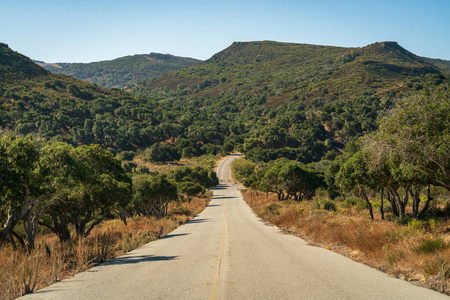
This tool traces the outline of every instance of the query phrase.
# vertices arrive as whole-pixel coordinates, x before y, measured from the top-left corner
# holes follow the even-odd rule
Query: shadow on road
[[[209,222],[209,219],[193,219],[188,221],[184,224],[187,225],[197,223]]]
[[[220,184],[216,186],[216,187],[212,189],[210,189],[214,191],[215,190],[223,190],[228,188],[228,186],[224,184]]]
[[[169,234],[165,236],[160,238],[161,239],[166,239],[176,237],[182,236],[189,235],[188,233],[184,233],[180,234]]]
[[[213,199],[228,199],[237,198],[235,197],[230,197],[224,196],[221,196],[217,197],[213,197]]]
[[[98,266],[98,267],[114,265],[134,264],[143,262],[162,261],[172,260],[178,257],[179,256],[160,256],[146,255],[142,255],[140,256],[131,256],[133,257],[127,256],[119,257],[106,262]]]

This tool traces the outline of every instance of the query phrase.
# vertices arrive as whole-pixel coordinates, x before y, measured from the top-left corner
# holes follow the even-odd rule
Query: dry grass
[[[192,200],[190,204],[186,203],[177,203],[170,207],[168,216],[158,220],[154,218],[148,219],[143,217],[129,218],[127,226],[117,219],[104,222],[95,229],[87,239],[65,243],[61,244],[53,233],[39,236],[36,243],[36,248],[29,252],[16,251],[9,247],[0,248],[0,299],[13,299],[34,291],[83,271],[95,265],[128,252],[140,246],[157,239],[172,231],[177,227],[185,223],[203,210],[211,198],[210,194]]]
[[[375,213],[375,221],[370,221],[367,210],[360,210],[355,207],[341,208],[338,204],[335,212],[316,208],[314,201],[297,203],[286,201],[277,201],[276,196],[271,194],[267,197],[262,193],[257,194],[253,191],[243,191],[244,198],[258,216],[283,229],[299,236],[312,243],[344,255],[350,258],[397,277],[412,282],[416,284],[450,294],[450,221],[445,219],[424,221],[411,221],[406,225],[399,224],[391,221],[382,221],[379,213]]]

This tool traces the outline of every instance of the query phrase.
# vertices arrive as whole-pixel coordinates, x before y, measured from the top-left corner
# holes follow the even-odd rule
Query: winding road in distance
[[[27,299],[308,299],[409,299],[449,299],[449,297],[427,289],[415,286],[405,281],[396,279],[330,251],[310,245],[300,238],[280,233],[278,227],[266,225],[254,215],[230,180],[230,163],[240,155],[234,155],[223,160],[218,169],[220,184],[214,191],[213,199],[205,210],[185,225],[180,227],[160,240],[149,243],[138,249],[34,293],[22,298]]]

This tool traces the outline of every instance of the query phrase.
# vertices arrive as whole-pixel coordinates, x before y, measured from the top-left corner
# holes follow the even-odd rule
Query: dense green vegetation
[[[170,71],[184,68],[192,66],[202,61],[192,58],[178,57],[167,54],[150,53],[150,54],[135,55],[118,58],[110,61],[103,61],[88,63],[64,63],[50,64],[37,61],[35,62],[53,73],[67,75],[71,76],[78,79],[85,80],[98,85],[110,88],[122,88],[129,87],[133,85],[162,75]]]
[[[49,74],[49,72],[40,67],[33,63],[30,59],[15,52],[10,49],[7,44],[0,43],[0,84],[13,84],[17,81],[27,79],[32,79],[40,76],[44,76]],[[19,55],[20,59],[17,59]]]
[[[268,163],[253,164],[249,161],[244,160],[233,163],[233,173],[242,179],[247,187],[261,191],[278,193],[278,200],[292,199],[298,201],[310,198],[318,188],[327,188],[330,198],[356,195],[365,201],[365,205],[373,220],[372,198],[381,193],[382,202],[384,193],[390,205],[387,209],[395,217],[405,218],[408,204],[411,204],[411,216],[415,218],[423,218],[428,215],[432,199],[431,192],[432,187],[449,192],[450,188],[450,98],[450,84],[443,84],[433,90],[415,93],[396,100],[395,106],[381,119],[379,128],[347,143],[343,154],[332,161],[324,159],[318,163],[306,165],[284,159],[273,160]],[[432,214],[450,218],[450,202],[444,211],[435,210]],[[384,209],[382,203],[380,209],[384,219]]]
[[[279,200],[290,200],[301,201],[304,199],[311,200],[317,189],[325,186],[323,175],[312,167],[308,166],[282,158],[281,159],[273,160],[268,163],[262,163],[257,166],[246,160],[237,160],[232,163],[233,174],[243,177],[245,186],[268,193],[269,192],[276,193]]]
[[[116,89],[108,89],[63,75],[53,74],[0,43],[0,245],[10,242],[15,249],[19,243],[28,250],[34,247],[36,233],[43,230],[54,232],[61,241],[86,238],[99,223],[117,216],[127,223],[127,216],[161,218],[167,215],[170,203],[187,200],[219,183],[209,158],[236,150],[245,153],[245,159],[234,160],[232,173],[249,188],[276,194],[277,202],[265,206],[264,211],[273,216],[285,204],[296,208],[290,218],[300,215],[299,203],[319,195],[310,207],[337,212],[354,205],[359,210],[368,210],[372,220],[379,209],[382,218],[415,225],[421,217],[431,225],[450,218],[450,82],[448,78],[448,62],[418,57],[392,42],[378,43],[362,48],[344,48],[264,42],[235,43],[209,60],[193,67],[177,70],[135,87],[132,92]],[[169,164],[174,160],[199,156],[208,153],[204,167],[181,167],[164,174],[150,171],[140,160]],[[94,76],[107,80],[106,72]],[[378,222],[371,222],[371,233]],[[319,223],[311,223],[320,231]],[[326,223],[321,214],[320,224]],[[311,212],[305,220],[310,223]]]
[[[438,68],[431,63],[407,51],[394,42],[377,43],[361,48],[348,48],[272,42],[258,42],[234,43],[229,47],[203,63],[193,67],[169,73],[143,85],[138,89],[142,94],[147,89],[160,89],[179,90],[195,99],[223,94],[243,93],[265,102],[266,106],[275,106],[288,101],[301,101],[305,104],[320,106],[331,101],[346,99],[365,94],[383,93],[388,90],[400,88],[407,78],[431,73],[439,74]]]
[[[176,169],[167,174],[154,174],[140,175],[127,173],[118,159],[98,145],[74,147],[64,142],[47,142],[41,139],[34,139],[31,135],[21,138],[9,133],[1,135],[0,144],[0,224],[0,245],[9,240],[14,246],[17,240],[28,248],[33,248],[39,225],[47,228],[55,233],[61,241],[70,240],[72,236],[70,228],[74,226],[76,237],[81,238],[87,237],[95,226],[107,219],[119,216],[125,223],[127,217],[138,215],[162,217],[166,215],[169,203],[182,199],[181,195],[186,195],[189,202],[193,196],[205,192],[205,188],[209,188],[218,184],[217,176],[213,170],[201,167]],[[23,223],[24,232],[22,236],[16,230]]]
[[[450,76],[450,61],[446,60],[436,59],[428,58],[424,58],[425,60],[434,65],[443,73],[447,76]]]
[[[27,58],[3,46],[1,50],[3,76],[11,79],[0,84],[0,127],[24,135],[31,133],[50,139],[76,145],[96,143],[116,153],[124,152],[132,156],[139,150],[148,149],[145,156],[150,161],[163,162],[205,154],[227,153],[235,149],[242,151],[253,161],[268,161],[284,157],[304,163],[335,158],[350,138],[376,130],[378,115],[392,106],[396,98],[414,91],[430,90],[447,80],[437,69],[394,43],[380,43],[361,48],[344,48],[262,42],[234,44],[201,65],[173,72],[136,89],[134,95],[116,89],[110,90],[65,76],[51,74],[35,65]],[[370,77],[371,86],[354,83],[353,78],[363,78],[363,73]],[[367,61],[379,61],[390,68],[374,69],[368,66]],[[331,67],[334,71],[323,78],[324,70]],[[16,73],[8,66],[21,66]],[[336,85],[345,92],[334,92]],[[352,59],[344,57],[350,52]]]
[[[425,215],[432,199],[429,192],[430,186],[441,187],[450,192],[450,175],[448,171],[450,166],[450,94],[449,85],[444,85],[432,93],[414,95],[398,100],[394,109],[385,117],[381,121],[380,129],[363,137],[358,145],[346,147],[347,151],[334,162],[334,166],[330,167],[329,177],[334,177],[335,188],[344,191],[355,191],[365,199],[370,209],[371,205],[368,195],[369,191],[386,190],[388,198],[392,208],[393,215],[404,217],[406,206],[412,198],[412,215],[417,218]],[[425,199],[421,198],[421,193],[427,186],[428,192]]]

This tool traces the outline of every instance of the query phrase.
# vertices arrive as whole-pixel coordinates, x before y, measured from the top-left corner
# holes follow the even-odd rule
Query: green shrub
[[[410,229],[417,230],[421,230],[422,228],[422,222],[416,219],[413,219],[408,222],[408,228]]]
[[[446,243],[442,237],[438,237],[436,238],[425,238],[420,241],[418,245],[412,246],[412,248],[415,252],[427,254],[425,253],[431,253],[448,248],[449,244]]]
[[[135,156],[136,156],[136,152],[132,151],[123,151],[118,154],[118,158],[121,160],[130,161],[132,161]]]
[[[270,214],[274,214],[278,215],[280,214],[278,210],[278,208],[279,210],[282,206],[276,203],[273,203],[269,205],[266,208],[266,212]]]
[[[339,207],[344,208],[349,208],[353,207],[356,203],[357,202],[354,202],[353,198],[348,198],[346,199],[339,204]]]
[[[337,196],[337,198],[336,196],[334,200],[337,201],[341,202],[345,200],[346,199],[342,196]]]
[[[372,207],[374,208],[377,208],[381,207],[381,201],[376,201],[372,203]]]
[[[391,203],[386,203],[388,204],[384,206],[383,211],[386,212],[392,212],[393,210],[391,205],[389,204]]]
[[[410,222],[411,218],[412,217],[406,216],[398,216],[400,217],[395,217],[394,220],[397,224],[406,225]]]
[[[336,203],[334,201],[328,200],[324,200],[323,203],[323,207],[325,210],[332,211],[336,211]]]
[[[311,209],[321,209],[321,205],[319,200],[314,200],[314,202],[313,202],[311,207],[313,208]]]
[[[319,198],[313,202],[312,207],[314,209],[322,209],[330,211],[336,211],[336,204],[334,201],[326,199],[327,198]]]
[[[353,206],[355,206],[357,203],[361,201],[361,199],[357,197],[349,197],[344,200],[346,201]]]
[[[361,211],[367,209],[369,209],[369,204],[365,201],[361,199],[360,200],[356,205],[355,208],[357,211]]]

